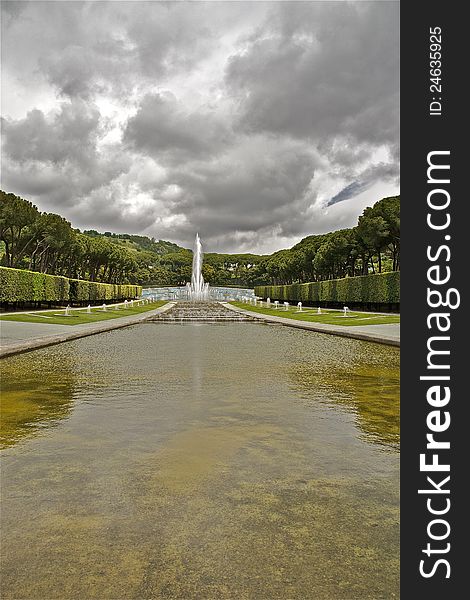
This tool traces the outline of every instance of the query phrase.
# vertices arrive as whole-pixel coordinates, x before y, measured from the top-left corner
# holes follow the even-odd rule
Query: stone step
[[[233,318],[225,318],[179,318],[169,319],[171,318],[163,319],[148,319],[149,322],[158,323],[171,323],[175,324],[182,323],[193,323],[197,322],[202,323],[210,323],[233,322],[243,322],[254,321],[250,318],[239,318],[241,319]]]
[[[216,302],[195,302],[181,301],[164,313],[149,318],[148,321],[159,323],[187,323],[192,322],[207,323],[230,322],[245,322],[254,320],[251,316],[237,314]]]

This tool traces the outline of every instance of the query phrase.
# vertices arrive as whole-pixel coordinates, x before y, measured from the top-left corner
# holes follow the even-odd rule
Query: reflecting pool
[[[398,597],[399,507],[399,351],[394,348],[284,327],[252,323],[175,325],[148,323],[97,335],[3,360],[2,497],[2,547],[3,598],[44,600],[205,599],[283,599],[348,600]]]

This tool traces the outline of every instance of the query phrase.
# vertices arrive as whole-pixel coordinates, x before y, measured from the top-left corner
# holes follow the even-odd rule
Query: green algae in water
[[[10,417],[3,460],[2,598],[67,599],[283,599],[354,600],[398,597],[398,353],[397,349],[283,328],[253,324],[179,326],[147,324],[88,338],[5,360],[7,392],[27,398]]]
[[[317,365],[310,361],[300,362],[292,366],[291,375],[293,383],[309,401],[327,402],[355,414],[357,424],[366,440],[398,449],[399,445],[399,383],[400,379],[398,357],[378,346],[365,363],[361,358],[346,367],[341,364],[333,365]]]
[[[53,370],[43,354],[35,353],[31,355],[24,355],[8,360],[2,360],[1,395],[0,448],[13,445],[25,438],[40,434],[41,430],[52,427],[60,421],[68,417],[73,407],[73,395],[74,383],[73,366],[69,357],[63,357],[59,368]]]

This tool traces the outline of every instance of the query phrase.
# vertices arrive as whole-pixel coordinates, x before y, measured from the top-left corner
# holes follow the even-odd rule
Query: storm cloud
[[[381,197],[398,193],[399,107],[398,2],[161,2],[35,2],[2,2],[2,171],[2,188],[32,200],[41,209],[60,213],[78,227],[144,234],[189,245],[198,230],[208,250],[270,251],[291,245],[305,235],[353,225],[363,208]]]

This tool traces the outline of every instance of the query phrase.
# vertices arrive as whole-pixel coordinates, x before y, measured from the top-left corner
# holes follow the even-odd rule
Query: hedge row
[[[104,284],[81,280],[69,279],[70,289],[70,301],[79,303],[88,301],[93,302],[101,300],[123,300],[127,298],[135,298],[140,296],[142,292],[142,286],[118,284]]]
[[[24,270],[0,267],[0,302],[7,303],[49,302],[54,303],[91,303],[102,300],[122,300],[130,298],[140,297],[142,290],[141,286],[129,285],[106,284],[80,280],[70,279],[60,276],[55,276]]]
[[[255,294],[265,299],[269,297],[273,300],[299,302],[297,301],[313,303],[326,302],[349,303],[400,304],[400,272],[388,272],[385,273],[340,279],[300,284],[269,286],[255,286]]]

